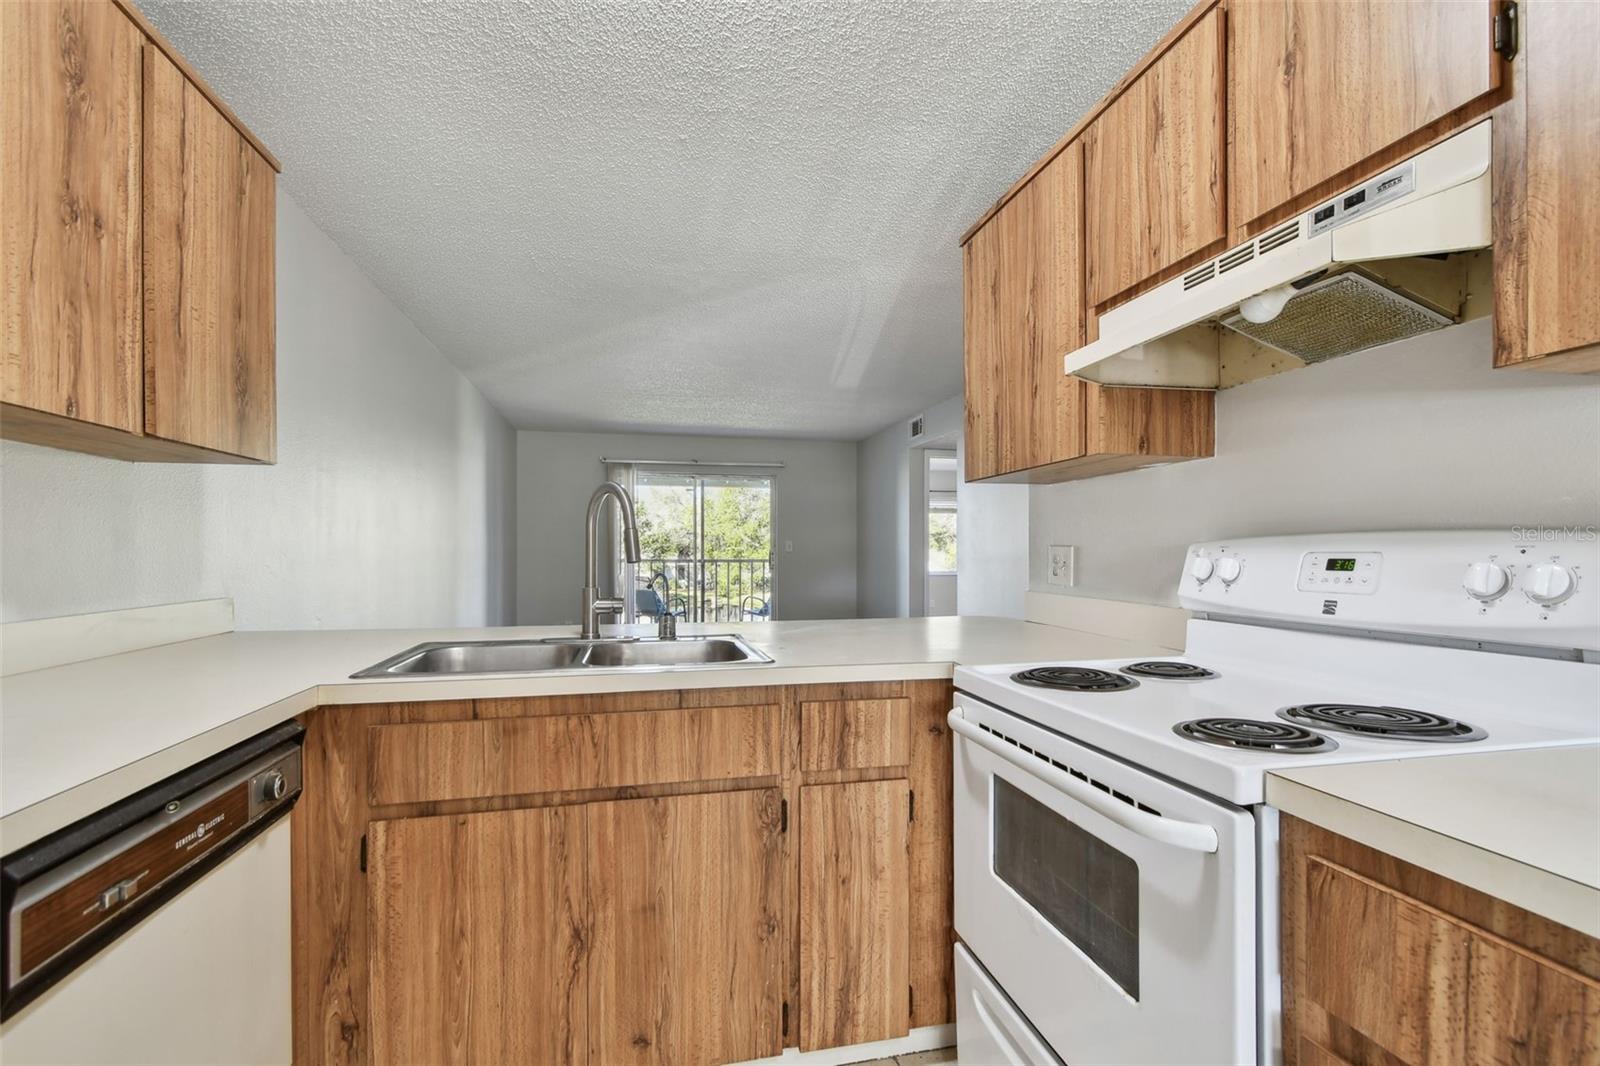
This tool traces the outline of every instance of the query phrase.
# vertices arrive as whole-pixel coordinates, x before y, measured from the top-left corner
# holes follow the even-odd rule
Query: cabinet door
[[[275,176],[271,166],[164,54],[151,47],[144,60],[144,320],[145,432],[150,435],[256,460],[271,461],[275,454]]]
[[[371,822],[368,863],[370,1040],[372,1063],[582,1063],[588,1061],[585,973],[584,807],[574,806]]]
[[[1595,60],[1595,49],[1600,40],[1600,4],[1545,1],[1522,5],[1526,54],[1524,86],[1527,143],[1525,215],[1530,359],[1589,347],[1590,362],[1581,369],[1600,370],[1600,302],[1594,297],[1600,280],[1600,206],[1596,197],[1595,176],[1600,173],[1600,67]]]
[[[1062,356],[1082,343],[1083,311],[1082,247],[1082,149],[1074,142],[1037,173],[967,244],[967,480],[1016,472],[1082,455],[1082,430],[1077,385],[1062,373]]]
[[[993,219],[970,238],[963,250],[964,282],[964,374],[965,410],[964,457],[966,481],[977,481],[1000,473],[1001,406],[1004,398],[998,334],[999,318],[999,224]]]
[[[801,789],[800,954],[801,977],[800,1046],[801,1051],[875,1041],[904,1035],[909,1031],[908,820],[908,787],[905,779],[807,786]]]
[[[590,804],[588,874],[594,923],[590,961],[590,1060],[608,1065],[659,1063],[675,1066],[744,1060],[780,1054],[783,991],[782,856],[778,789],[763,789]]]
[[[143,36],[121,12],[103,0],[35,0],[0,3],[0,266],[0,401],[138,434],[141,425],[140,224],[140,67]]]
[[[1085,167],[1088,303],[1097,307],[1143,282],[1160,277],[1201,252],[1219,250],[1227,231],[1223,190],[1225,129],[1223,97],[1224,25],[1221,10],[1214,9],[1197,21],[1107,107],[1085,134]]]
[[[1244,228],[1412,134],[1498,87],[1501,64],[1492,50],[1492,0],[1348,0],[1235,0],[1229,8],[1229,92],[1233,136],[1229,178],[1232,224]]]

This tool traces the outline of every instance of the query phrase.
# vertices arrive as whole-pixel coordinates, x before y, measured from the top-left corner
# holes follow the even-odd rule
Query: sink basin
[[[419,644],[351,676],[359,678],[538,672],[587,669],[606,670],[685,669],[772,662],[768,657],[737,636],[731,635],[686,636],[673,641],[660,641],[652,638],[581,640],[563,638],[519,641],[492,641]]]

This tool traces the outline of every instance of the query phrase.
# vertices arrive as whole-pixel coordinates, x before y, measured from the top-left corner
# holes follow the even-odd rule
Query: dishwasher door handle
[[[954,732],[1122,827],[1148,839],[1182,849],[1213,854],[1218,850],[1218,834],[1214,827],[1201,823],[1186,822],[1147,812],[1114,799],[1047,762],[1021,753],[1011,745],[970,723],[957,707],[948,714],[947,721]]]

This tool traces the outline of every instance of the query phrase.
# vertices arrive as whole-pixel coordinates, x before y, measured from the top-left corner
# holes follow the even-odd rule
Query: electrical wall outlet
[[[785,553],[793,553],[793,540],[785,540],[783,543],[783,549]]]
[[[1066,587],[1075,586],[1075,567],[1076,547],[1072,545],[1050,545],[1047,580],[1049,584]]]

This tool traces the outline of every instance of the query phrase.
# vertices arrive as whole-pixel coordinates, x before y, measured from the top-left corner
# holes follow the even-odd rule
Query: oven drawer
[[[963,1066],[992,1066],[1003,1063],[1018,1066],[1062,1066],[1061,1061],[962,944],[954,947],[957,1006],[956,1012],[958,1061]]]

